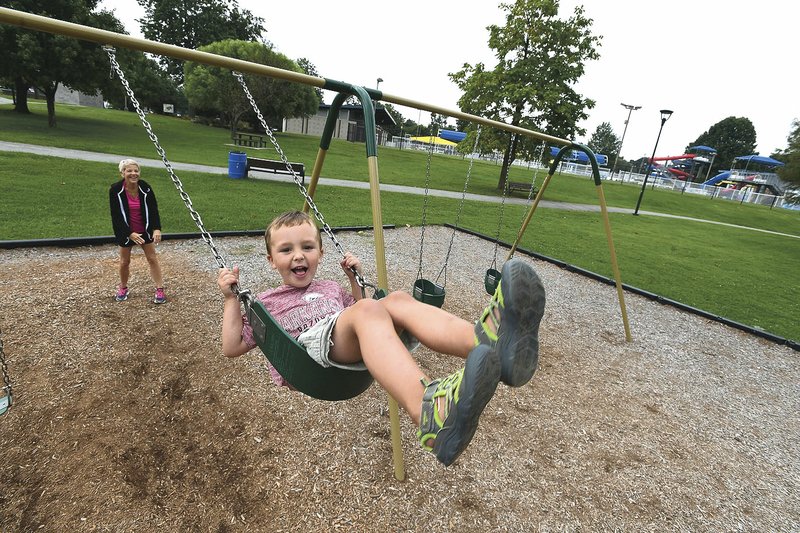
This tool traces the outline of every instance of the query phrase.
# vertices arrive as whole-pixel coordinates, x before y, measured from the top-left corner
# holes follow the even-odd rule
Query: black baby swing
[[[366,390],[374,382],[368,371],[355,371],[332,367],[322,367],[309,356],[304,348],[291,337],[269,313],[260,301],[252,297],[250,291],[234,285],[230,287],[243,305],[257,344],[272,365],[294,389],[306,395],[317,399],[335,401],[353,398]],[[114,47],[105,46],[112,68],[119,78],[142,123],[157,151],[170,177],[200,232],[203,240],[209,247],[218,266],[223,269],[227,266],[189,198],[157,138],[116,59]],[[265,121],[240,73],[234,72],[265,131],[307,203],[340,254],[344,257],[345,251],[306,190]],[[356,272],[356,279],[363,293],[368,286],[374,291],[373,297],[377,299],[385,295],[384,291],[367,282]]]

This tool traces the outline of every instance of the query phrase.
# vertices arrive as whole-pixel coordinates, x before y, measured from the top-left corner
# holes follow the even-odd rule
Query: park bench
[[[232,135],[232,140],[236,146],[243,146],[261,148],[266,146],[264,136],[256,134],[252,134],[237,132]]]
[[[531,183],[521,182],[508,181],[507,185],[509,193],[517,191],[523,192],[527,194],[536,195],[537,190]]]
[[[285,164],[281,161],[247,157],[246,172],[255,171],[271,172],[277,174],[283,174],[291,176],[291,172],[287,168]],[[303,185],[305,185],[304,176],[305,178],[304,165],[301,163],[289,163],[294,172],[299,176]]]

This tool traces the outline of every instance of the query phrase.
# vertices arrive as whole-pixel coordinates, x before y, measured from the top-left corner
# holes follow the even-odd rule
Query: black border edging
[[[109,244],[116,244],[115,236],[95,236],[93,237],[59,238],[55,239],[13,240],[0,241],[0,249],[30,248],[45,247],[73,247]],[[243,236],[264,236],[264,230],[236,230],[230,231],[209,232],[212,238]],[[171,233],[162,235],[162,240],[175,240],[202,239],[202,233]],[[349,231],[361,231],[372,230],[374,226],[345,226],[331,228],[332,232]],[[383,225],[383,229],[395,229],[396,225]]]
[[[759,337],[780,345],[785,345],[796,351],[800,351],[800,342],[787,339],[758,328],[737,322],[715,314],[711,313],[636,287],[622,283],[623,290],[636,294],[665,305],[669,305],[690,313],[706,318]],[[612,286],[616,285],[615,280],[551,257],[518,247],[517,251],[552,264],[564,269]],[[468,229],[457,227],[446,222],[444,226],[510,248],[511,244],[499,240]]]

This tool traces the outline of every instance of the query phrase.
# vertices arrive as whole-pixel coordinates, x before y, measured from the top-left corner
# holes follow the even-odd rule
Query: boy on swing
[[[395,291],[379,301],[363,297],[352,269],[361,271],[361,261],[349,253],[339,262],[350,282],[351,294],[344,290],[336,281],[314,279],[323,254],[321,235],[312,219],[305,213],[293,211],[282,214],[271,222],[265,233],[268,263],[281,275],[283,284],[256,296],[275,318],[308,352],[321,365],[357,370],[367,369],[378,383],[402,406],[418,427],[417,435],[423,448],[434,453],[439,461],[446,465],[452,464],[468,445],[474,434],[481,414],[501,381],[510,386],[519,387],[528,382],[538,366],[538,327],[544,311],[545,293],[540,279],[530,266],[518,260],[507,261],[503,267],[501,281],[490,303],[474,325],[439,308],[419,302],[405,292]],[[218,284],[224,296],[222,348],[226,357],[237,357],[256,347],[250,326],[242,315],[238,299],[231,291],[231,284],[238,283],[239,269],[219,270]],[[430,381],[422,372],[399,335],[403,330],[437,353],[454,355],[466,359],[464,367],[447,377]],[[277,383],[287,384],[272,372]]]

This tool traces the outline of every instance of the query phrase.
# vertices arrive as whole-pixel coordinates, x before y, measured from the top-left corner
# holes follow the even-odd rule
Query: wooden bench
[[[246,164],[246,173],[249,173],[251,170],[256,171],[271,172],[277,174],[283,174],[291,176],[291,172],[287,169],[286,165],[281,161],[247,157]],[[305,186],[305,179],[304,165],[301,163],[289,163],[294,172],[300,177],[301,183]]]
[[[267,146],[263,135],[243,133],[238,132],[232,135],[232,140],[236,146],[243,146],[261,148]]]
[[[522,182],[518,182],[508,181],[507,185],[509,193],[517,191],[523,192],[527,194],[536,195],[537,189],[530,183]]]

